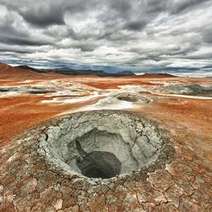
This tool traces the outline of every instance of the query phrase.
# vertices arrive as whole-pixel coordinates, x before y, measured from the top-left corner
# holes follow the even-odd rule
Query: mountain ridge
[[[106,72],[102,70],[98,70],[86,69],[82,70],[74,69],[63,68],[51,69],[41,69],[30,67],[32,66],[24,65],[12,66],[4,63],[0,63],[0,72],[1,70],[6,68],[8,70],[9,68],[11,72],[12,71],[16,70],[16,71],[20,70],[25,72],[28,71],[35,73],[41,73],[39,74],[45,73],[43,74],[52,73],[67,75],[77,75],[75,76],[84,75],[92,76],[109,77],[131,77],[136,78],[140,77],[149,78],[163,78],[176,77],[176,76],[171,74],[165,73],[145,73],[140,75],[136,75],[136,74],[130,71],[126,71],[114,72]]]

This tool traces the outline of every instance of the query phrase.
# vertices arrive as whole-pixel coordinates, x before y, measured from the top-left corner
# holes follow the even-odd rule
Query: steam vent
[[[188,193],[188,197],[192,194],[188,182],[177,177],[172,173],[189,172],[189,167],[185,169],[178,167],[181,162],[176,157],[176,147],[174,139],[169,137],[168,132],[159,128],[156,123],[145,118],[140,114],[121,111],[91,111],[89,112],[80,112],[57,118],[52,120],[16,139],[13,143],[1,150],[1,161],[7,161],[0,169],[0,192],[5,198],[4,207],[9,211],[151,211],[155,207],[157,212],[164,206],[172,211],[180,206],[181,196]],[[177,167],[176,172],[173,171],[172,163]],[[190,203],[187,198],[186,203]]]

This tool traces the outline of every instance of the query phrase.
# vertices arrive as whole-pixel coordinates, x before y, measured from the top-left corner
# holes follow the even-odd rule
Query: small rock
[[[3,196],[0,196],[0,204],[2,204],[4,200]]]
[[[45,209],[45,212],[56,212],[55,208],[53,207],[49,207]]]
[[[56,200],[56,201],[53,205],[56,210],[58,210],[62,209],[63,200],[61,199],[60,199]]]
[[[75,206],[74,206],[64,210],[64,212],[71,212],[69,211],[74,212],[79,212],[79,206],[77,205]]]
[[[23,188],[25,192],[30,193],[34,192],[36,188],[37,184],[37,180],[35,178],[31,178],[24,186],[23,184]]]
[[[0,185],[0,193],[2,193],[4,189],[3,185]]]

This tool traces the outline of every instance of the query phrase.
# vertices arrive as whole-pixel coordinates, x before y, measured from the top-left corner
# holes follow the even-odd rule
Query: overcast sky
[[[143,68],[171,67],[184,68],[202,68],[212,72],[212,0],[54,0],[0,0],[0,61],[11,60],[17,60],[27,59],[32,61],[47,60],[64,62],[93,64],[135,66]]]

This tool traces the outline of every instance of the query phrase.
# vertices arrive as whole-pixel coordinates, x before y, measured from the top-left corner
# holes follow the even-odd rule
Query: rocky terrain
[[[123,77],[88,75],[69,75],[52,72],[38,72],[23,66],[16,68],[0,63],[0,207],[0,211],[147,211],[212,211],[212,179],[212,99],[211,94],[212,78],[186,78],[167,75],[121,76]],[[76,145],[76,139],[86,153],[100,158],[103,162],[99,164],[94,158],[86,165],[88,170],[95,171],[95,178],[87,176],[77,161],[82,159]],[[98,178],[100,172],[106,173],[110,172],[108,168],[116,170],[119,162],[121,169],[105,179]],[[107,156],[102,159],[103,151]]]

